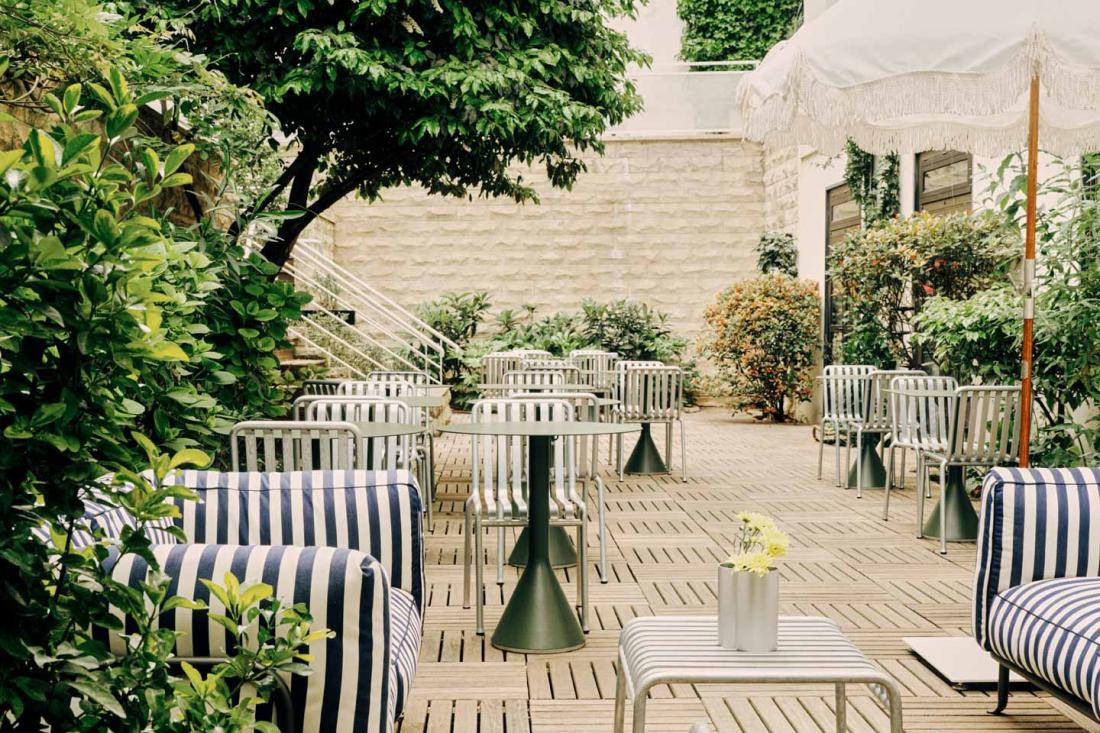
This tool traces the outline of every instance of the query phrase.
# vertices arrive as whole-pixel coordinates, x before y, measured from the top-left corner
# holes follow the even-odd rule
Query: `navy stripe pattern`
[[[983,647],[1092,705],[1100,717],[1100,506],[1100,469],[1040,469],[996,468],[989,472],[984,480],[972,619],[974,636]]]
[[[305,733],[390,733],[394,730],[393,631],[391,620],[391,590],[383,565],[364,553],[340,548],[312,547],[183,544],[154,547],[153,553],[166,574],[173,579],[170,593],[205,602],[210,611],[195,611],[179,608],[162,615],[160,625],[182,632],[177,641],[175,653],[180,656],[223,656],[229,651],[227,634],[220,625],[210,622],[207,613],[224,613],[224,609],[200,581],[204,578],[222,584],[225,572],[233,572],[245,586],[262,581],[273,586],[276,597],[286,604],[303,603],[309,607],[316,629],[327,628],[336,632],[333,638],[319,640],[310,645],[312,675],[288,677],[298,728]],[[113,567],[112,576],[133,586],[145,580],[149,568],[143,559],[128,554]],[[114,633],[109,640],[113,651],[122,652],[124,642]]]
[[[972,621],[974,636],[984,648],[989,649],[987,633],[988,612],[994,598],[1003,591],[1038,580],[1066,577],[1100,577],[1100,469],[1040,469],[996,468],[987,473],[983,486]]]
[[[199,494],[200,502],[176,500],[183,516],[176,521],[191,541],[215,544],[260,544],[339,547],[367,552],[385,567],[392,586],[411,593],[422,616],[425,607],[424,558],[421,499],[416,481],[409,471],[334,470],[328,471],[259,473],[203,471],[179,471],[165,480],[188,487]]]
[[[988,637],[989,647],[994,653],[1092,705],[1094,713],[1100,720],[1100,578],[1060,578],[1036,581],[1008,589],[994,597],[989,610]]]
[[[421,618],[414,597],[396,587],[391,594],[391,618],[393,664],[391,678],[391,718],[396,720],[403,711],[415,675],[422,636]]]

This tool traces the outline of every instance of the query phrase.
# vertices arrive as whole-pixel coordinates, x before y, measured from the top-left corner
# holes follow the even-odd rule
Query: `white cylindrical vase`
[[[750,572],[734,572],[735,600],[734,622],[735,636],[735,649],[756,654],[777,651],[778,616],[778,587],[779,573],[774,570],[763,575]]]
[[[719,565],[718,570],[718,642],[719,646],[730,649],[737,649],[736,624],[736,576],[742,574],[727,566]]]

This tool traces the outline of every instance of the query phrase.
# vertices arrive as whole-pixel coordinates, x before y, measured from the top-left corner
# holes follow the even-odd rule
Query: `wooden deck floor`
[[[606,471],[610,582],[602,586],[592,570],[592,628],[586,648],[557,656],[503,654],[474,633],[474,611],[462,609],[462,508],[469,481],[469,439],[444,435],[436,444],[440,478],[433,532],[427,538],[429,598],[420,664],[401,731],[464,732],[470,731],[520,733],[606,732],[612,729],[616,643],[622,623],[635,616],[657,614],[709,614],[715,612],[715,565],[729,554],[729,534],[736,512],[748,510],[772,514],[792,537],[792,551],[782,567],[781,613],[829,616],[839,622],[853,641],[897,679],[903,690],[906,731],[1082,731],[1047,698],[1017,692],[1006,717],[988,717],[988,693],[958,693],[908,653],[901,640],[904,636],[965,634],[968,630],[974,545],[955,544],[944,559],[931,541],[914,539],[915,507],[912,488],[895,495],[889,524],[881,520],[882,492],[867,492],[862,500],[832,484],[828,467],[825,481],[816,480],[816,446],[809,427],[758,425],[736,422],[723,410],[706,410],[688,417],[689,481],[671,477],[617,480]],[[705,721],[717,732],[820,733],[834,731],[832,689],[804,687],[695,687],[684,685],[655,690],[649,709],[648,732],[687,733],[695,721]],[[865,690],[852,689],[849,729],[859,733],[888,730],[885,717]],[[510,568],[503,591],[490,581],[485,625],[489,634],[519,573]],[[570,598],[573,570],[561,574]],[[595,525],[589,534],[595,558]]]

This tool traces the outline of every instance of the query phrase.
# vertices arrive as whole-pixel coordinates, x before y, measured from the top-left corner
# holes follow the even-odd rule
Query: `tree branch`
[[[276,238],[266,244],[262,253],[264,257],[281,268],[287,261],[300,234],[323,212],[345,196],[354,191],[363,183],[364,176],[355,176],[328,186],[323,194],[310,204],[301,208],[304,213],[299,217],[285,221],[279,228]],[[296,179],[295,188],[299,184]]]
[[[254,218],[271,204],[292,181],[297,181],[304,169],[308,167],[310,180],[320,157],[315,146],[303,146],[294,160],[289,164],[272,184],[272,188],[255,202],[235,220],[229,231],[229,235],[234,239],[239,236],[247,222]]]

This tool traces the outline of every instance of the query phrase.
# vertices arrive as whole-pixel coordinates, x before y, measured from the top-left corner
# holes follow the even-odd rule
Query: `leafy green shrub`
[[[1078,421],[1077,416],[1100,405],[1100,280],[1100,204],[1077,164],[1063,163],[1058,173],[1041,183],[1040,198],[1046,202],[1038,223],[1039,246],[1033,366],[1037,430],[1031,454],[1033,465],[1060,466],[1091,465],[1100,451],[1100,420],[1093,417]],[[1019,380],[1022,336],[1022,295],[1010,285],[1002,284],[961,301],[942,297],[929,299],[917,320],[919,342],[928,346],[939,367],[964,382],[1013,383]],[[1002,164],[996,188],[1000,208],[1020,225],[1024,173],[1015,155]]]
[[[810,396],[815,347],[818,339],[820,302],[816,285],[808,281],[799,281],[784,275],[772,274],[741,282],[721,293],[705,313],[707,331],[703,338],[703,352],[711,357],[729,386],[736,409],[758,410],[761,416],[780,423],[787,419],[794,404]]]
[[[895,219],[853,235],[833,249],[828,264],[836,297],[844,299],[846,326],[858,336],[842,353],[845,360],[888,366],[914,363],[916,359],[908,334],[912,332],[912,319],[928,298],[935,296],[962,300],[1003,280],[1018,255],[1018,232],[1001,216],[991,213],[938,216],[921,211],[904,219]]]
[[[797,247],[792,234],[779,232],[765,232],[761,237],[755,249],[757,253],[757,270],[762,274],[780,273],[792,277],[797,277],[798,271],[798,258]]]
[[[220,443],[218,422],[251,409],[246,403],[227,408],[218,399],[240,395],[241,382],[268,374],[266,364],[242,357],[241,380],[207,337],[228,341],[231,328],[255,322],[270,330],[281,314],[268,300],[280,289],[222,280],[225,271],[203,251],[218,241],[196,241],[203,227],[178,228],[157,205],[163,194],[192,182],[181,168],[194,149],[188,144],[168,148],[141,135],[134,125],[147,96],[136,96],[120,73],[111,70],[107,86],[74,84],[43,101],[57,116],[51,129],[32,129],[21,148],[0,153],[0,372],[0,612],[7,621],[0,631],[0,703],[5,727],[65,730],[180,730],[180,707],[212,706],[232,730],[251,729],[252,703],[225,694],[227,687],[188,691],[167,669],[170,634],[153,630],[157,614],[172,605],[166,580],[157,579],[136,591],[109,579],[107,546],[76,552],[70,546],[87,498],[129,509],[140,526],[123,532],[118,553],[137,553],[155,565],[141,526],[179,511],[166,501],[187,493],[178,488],[154,489],[135,470],[151,464],[159,477],[176,466],[210,462],[206,454],[186,446]],[[254,657],[240,656],[216,677],[264,687],[271,673],[292,665],[282,653],[303,643],[295,625],[268,639]],[[119,659],[91,637],[94,629],[117,629],[110,607],[126,612],[138,630]],[[226,301],[237,316],[213,329],[204,322],[213,295],[242,294]],[[32,529],[48,525],[56,541],[52,547],[32,537]],[[133,487],[126,490],[97,481],[110,472]],[[180,450],[172,457],[160,455],[156,444]],[[241,614],[252,615],[251,603],[240,603]]]
[[[677,0],[678,13],[684,24],[680,57],[689,61],[754,60],[762,59],[771,47],[788,36],[796,28],[801,16],[803,0]]]
[[[513,319],[507,311],[502,312],[503,319],[498,315],[498,326],[501,332],[493,339],[500,349],[532,349],[548,351],[555,356],[566,357],[573,351],[593,347],[593,342],[583,333],[581,315],[561,312],[538,318],[533,308],[527,308],[525,317]]]
[[[605,350],[615,352],[624,360],[657,360],[669,363],[678,363],[688,345],[685,339],[673,335],[667,324],[667,314],[661,313],[640,302],[621,299],[604,304],[587,301],[582,304],[584,334],[595,344]]]

